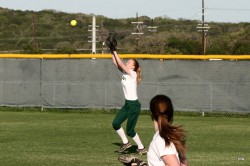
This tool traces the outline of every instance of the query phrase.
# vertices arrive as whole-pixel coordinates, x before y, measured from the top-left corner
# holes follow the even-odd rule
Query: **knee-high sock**
[[[138,149],[143,149],[144,147],[144,146],[141,141],[137,133],[132,139],[133,139],[138,146]]]
[[[122,140],[123,144],[127,144],[128,142],[128,140],[122,127],[118,130],[116,130],[116,131]]]

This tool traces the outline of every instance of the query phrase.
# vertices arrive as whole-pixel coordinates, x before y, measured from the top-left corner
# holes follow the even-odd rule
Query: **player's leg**
[[[129,107],[128,114],[128,118],[127,123],[126,132],[128,136],[132,137],[132,138],[135,142],[137,144],[138,148],[137,152],[140,154],[145,154],[147,151],[143,144],[142,144],[141,140],[139,136],[135,131],[135,127],[140,113],[141,107],[141,105],[139,101],[128,101],[128,109]]]
[[[112,125],[115,130],[122,140],[122,144],[119,150],[118,151],[118,152],[122,152],[126,150],[127,148],[131,147],[131,145],[128,140],[126,135],[122,127],[121,128],[121,124],[127,119],[127,116],[126,103],[118,112],[116,116],[113,121]]]

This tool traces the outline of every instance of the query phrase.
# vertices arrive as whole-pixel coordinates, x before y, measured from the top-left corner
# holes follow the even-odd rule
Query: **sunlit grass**
[[[8,166],[12,166],[16,165],[21,166],[54,165],[52,166],[71,165],[95,166],[99,165],[112,166],[117,166],[121,165],[117,159],[119,154],[115,152],[119,147],[120,139],[113,130],[111,124],[115,114],[114,113],[94,112],[82,113],[81,111],[73,112],[57,112],[21,111],[0,111],[0,157],[1,165]],[[187,132],[188,159],[191,166],[232,165],[248,165],[250,158],[250,118],[215,117],[187,116],[176,115],[173,124],[182,125]],[[144,113],[140,116],[136,129],[144,144],[148,146],[154,133],[153,124],[148,114]],[[139,156],[135,153],[136,147],[132,146],[127,153],[131,153],[146,161],[146,156]],[[237,160],[242,156],[245,160]],[[134,144],[131,138],[130,141]]]

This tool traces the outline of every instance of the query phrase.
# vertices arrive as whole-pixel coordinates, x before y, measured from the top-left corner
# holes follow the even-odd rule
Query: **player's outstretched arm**
[[[119,69],[122,71],[126,72],[127,74],[131,75],[130,71],[123,62],[120,58],[118,54],[117,55],[117,51],[113,51],[113,58],[112,56],[114,62],[115,60],[115,63],[114,63],[118,68]]]
[[[129,70],[120,58],[118,54],[117,53],[117,39],[116,41],[115,36],[111,35],[107,38],[106,42],[107,44],[107,45],[109,48],[113,56],[112,55],[112,60],[115,66],[122,72],[124,71],[125,72],[130,75],[131,74]]]

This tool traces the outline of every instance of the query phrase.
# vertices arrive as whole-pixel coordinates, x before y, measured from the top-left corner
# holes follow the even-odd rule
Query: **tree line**
[[[80,53],[91,53],[91,33],[89,25],[92,25],[92,15],[81,13],[69,13],[53,10],[43,10],[38,12],[30,11],[11,10],[4,8],[0,8],[0,31],[0,49],[1,53]],[[151,18],[147,16],[143,16],[136,18],[113,19],[100,15],[96,15],[96,22],[99,27],[97,29],[97,44],[96,42],[97,53],[107,53],[108,51],[104,43],[107,36],[111,33],[115,35],[118,41],[118,48],[120,53],[160,54],[183,54],[198,55],[202,54],[202,34],[198,32],[197,27],[199,20],[173,19],[166,17],[159,17]],[[242,55],[250,54],[250,22],[234,23],[228,23],[208,22],[210,28],[206,34],[206,54],[219,54]],[[69,22],[74,19],[77,20],[77,26],[72,27]],[[143,24],[133,24],[130,22],[143,22]],[[131,34],[138,31],[144,34]],[[149,27],[155,27],[153,30]]]

